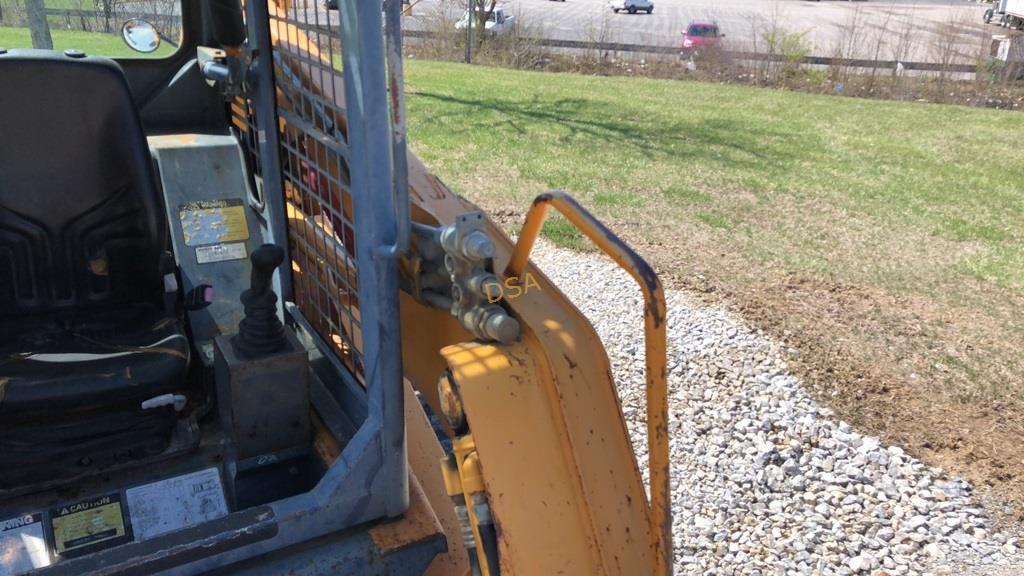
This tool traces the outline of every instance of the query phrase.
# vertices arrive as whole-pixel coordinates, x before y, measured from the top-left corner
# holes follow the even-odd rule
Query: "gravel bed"
[[[979,574],[992,575],[1024,575],[1024,544],[1017,539],[1017,527],[998,531],[968,484],[920,462],[896,446],[888,446],[841,421],[805,394],[798,379],[788,373],[780,346],[722,310],[698,306],[682,292],[668,291],[671,443],[673,467],[673,526],[676,574],[725,575]],[[595,254],[581,254],[538,243],[532,258],[590,320],[605,343],[622,398],[623,410],[645,478],[647,474],[644,399],[642,297],[633,280],[607,259]]]

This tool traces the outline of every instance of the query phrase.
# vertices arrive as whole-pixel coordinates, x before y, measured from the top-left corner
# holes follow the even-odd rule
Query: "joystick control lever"
[[[252,358],[266,355],[282,350],[287,344],[283,326],[277,315],[277,296],[272,289],[271,284],[274,271],[284,261],[284,250],[274,244],[264,244],[252,252],[250,259],[252,267],[250,288],[241,293],[240,300],[244,307],[245,316],[239,325],[239,330],[233,341],[236,350],[244,357]]]
[[[280,246],[265,244],[251,251],[251,286],[240,295],[244,316],[235,335],[217,335],[214,342],[215,377],[220,421],[229,441],[225,461],[230,464],[226,469],[233,507],[239,509],[267,503],[276,492],[266,490],[281,478],[276,471],[260,472],[266,467],[305,458],[312,446],[312,427],[310,401],[308,351],[290,327],[285,327],[278,315],[278,296],[272,289],[273,274],[286,258]]]

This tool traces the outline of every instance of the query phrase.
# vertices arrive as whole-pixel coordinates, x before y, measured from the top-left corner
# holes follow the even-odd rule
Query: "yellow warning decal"
[[[179,206],[179,218],[184,240],[187,246],[199,246],[248,240],[249,236],[244,205],[241,199],[230,199],[228,200],[196,201]]]
[[[130,537],[126,523],[120,493],[107,495],[66,505],[51,511],[54,552],[58,555],[72,553],[87,548],[104,548],[129,541]]]

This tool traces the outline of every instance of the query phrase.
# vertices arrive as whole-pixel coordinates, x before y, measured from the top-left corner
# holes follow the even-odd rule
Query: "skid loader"
[[[0,574],[79,574],[658,575],[672,573],[665,353],[665,304],[659,280],[647,264],[569,196],[556,190],[538,195],[514,243],[475,206],[453,193],[406,149],[399,2],[344,0],[329,15],[312,0],[182,0],[177,51],[166,57],[112,60],[77,50],[0,49],[0,502]],[[644,302],[648,433],[649,484],[645,486],[625,427],[607,356],[592,327],[528,258],[547,211],[554,207],[637,280]],[[123,40],[141,52],[153,51],[165,35],[145,19],[125,24]],[[526,277],[532,286],[513,299],[495,299],[487,287],[517,288]]]

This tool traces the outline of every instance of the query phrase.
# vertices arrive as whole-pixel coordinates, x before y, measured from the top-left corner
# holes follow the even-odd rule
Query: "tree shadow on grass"
[[[441,103],[447,107],[447,111],[432,111],[426,122],[444,123],[452,134],[471,133],[481,130],[507,130],[523,137],[536,132],[533,125],[559,126],[565,132],[557,138],[560,146],[587,145],[588,141],[598,141],[622,147],[624,157],[630,154],[645,155],[653,159],[668,158],[676,161],[691,158],[742,169],[779,169],[792,164],[796,157],[790,150],[800,140],[806,140],[806,135],[768,130],[754,127],[741,119],[716,118],[687,121],[649,122],[644,116],[630,116],[630,111],[609,109],[604,104],[582,98],[543,99],[536,97],[529,101],[512,101],[496,99],[477,99],[430,92],[419,92],[409,95],[415,99],[426,99]],[[808,146],[812,144],[805,141],[799,145]]]

